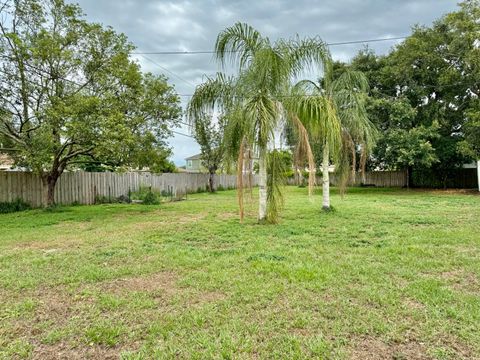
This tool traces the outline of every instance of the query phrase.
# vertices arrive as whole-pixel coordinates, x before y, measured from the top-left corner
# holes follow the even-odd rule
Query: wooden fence
[[[369,185],[373,185],[377,187],[405,187],[407,184],[406,171],[375,171],[373,172],[367,172],[365,175],[365,184]],[[350,182],[348,186],[360,186],[362,183],[362,179],[361,174],[357,174],[356,178],[354,183]],[[334,174],[330,173],[330,184],[333,186],[337,186],[339,182],[337,176]],[[321,185],[322,183],[322,178],[319,174],[316,179],[316,184]],[[288,183],[292,185],[296,182],[292,178]]]
[[[55,190],[55,203],[68,205],[73,203],[88,204],[94,204],[97,197],[117,198],[122,195],[126,196],[131,192],[137,191],[142,186],[148,186],[155,190],[171,192],[175,198],[183,197],[187,192],[194,192],[207,189],[208,175],[186,173],[154,175],[149,173],[139,173],[135,172],[127,173],[92,173],[78,171],[80,172],[67,172],[61,175]],[[41,179],[38,175],[27,172],[0,172],[0,202],[12,201],[20,198],[34,206],[42,206],[44,190]],[[224,188],[236,188],[236,175],[215,175],[215,184]],[[257,185],[257,177],[254,176],[254,185]]]
[[[377,187],[403,187],[407,186],[407,177],[405,171],[375,171],[371,172],[365,172],[365,180],[364,184],[369,185],[373,185]],[[362,177],[360,173],[355,176],[355,182],[348,185],[352,186],[360,186],[362,183]],[[331,184],[335,186],[338,185],[338,180],[334,173],[330,175]],[[321,185],[321,179],[319,183]]]

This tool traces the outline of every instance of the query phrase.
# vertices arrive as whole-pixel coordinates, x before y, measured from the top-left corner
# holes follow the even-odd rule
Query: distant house
[[[8,171],[12,170],[13,166],[14,166],[14,162],[12,158],[6,154],[4,154],[0,153],[0,171]]]
[[[208,173],[208,171],[202,164],[202,156],[201,154],[197,154],[192,156],[185,159],[186,161],[186,166],[185,168],[187,173]],[[252,162],[251,166],[253,170],[255,164],[258,163],[258,157],[254,157],[251,161],[253,161]],[[222,172],[222,170],[219,171]],[[247,161],[249,160],[244,160]]]
[[[205,168],[202,164],[202,159],[201,154],[196,154],[196,155],[186,158],[186,172],[191,173],[197,173],[206,172]]]

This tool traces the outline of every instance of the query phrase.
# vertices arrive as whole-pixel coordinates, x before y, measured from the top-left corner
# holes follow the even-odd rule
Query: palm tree
[[[375,141],[377,131],[368,118],[365,105],[368,89],[368,82],[365,75],[361,72],[348,69],[335,79],[333,75],[333,63],[329,56],[325,64],[324,74],[320,81],[316,83],[309,80],[304,80],[297,83],[292,90],[299,117],[308,130],[313,140],[320,141],[322,148],[322,191],[323,197],[322,208],[327,211],[331,210],[330,199],[330,183],[329,172],[330,158],[334,159],[342,193],[351,175],[354,181],[356,165],[356,150],[360,149],[360,166],[364,178],[366,161]],[[340,131],[335,133],[331,131],[332,124],[338,124]]]
[[[297,130],[298,138],[302,148],[308,153],[312,170],[314,166],[313,159],[308,141],[308,135],[299,119],[287,110],[285,98],[292,78],[299,75],[306,67],[322,66],[328,53],[326,45],[319,38],[311,39],[280,40],[273,43],[247,24],[238,23],[219,33],[215,47],[216,58],[223,67],[228,63],[236,67],[236,76],[228,76],[220,72],[216,77],[207,79],[205,83],[197,87],[188,107],[187,114],[191,124],[202,117],[205,113],[218,111],[224,115],[227,120],[225,139],[227,154],[236,159],[240,210],[240,216],[243,220],[243,180],[245,157],[254,152],[259,156],[259,202],[258,217],[259,221],[276,222],[281,201],[281,191],[275,183],[279,177],[275,159],[267,157],[268,151],[274,141],[276,131],[283,121],[291,121]],[[313,171],[309,183],[314,184]]]

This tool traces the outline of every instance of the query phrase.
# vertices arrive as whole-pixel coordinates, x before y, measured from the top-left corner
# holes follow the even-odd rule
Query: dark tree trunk
[[[406,169],[406,185],[408,189],[412,187],[413,187],[413,181],[412,176],[413,168],[412,166],[408,166]]]
[[[57,171],[52,171],[52,172],[45,174],[42,176],[42,180],[44,188],[44,198],[43,202],[44,206],[49,207],[53,206],[55,205],[55,201],[54,197],[55,189],[59,176],[60,178],[60,173]]]
[[[210,172],[209,175],[209,192],[211,193],[215,192],[215,187],[214,178],[215,172]]]

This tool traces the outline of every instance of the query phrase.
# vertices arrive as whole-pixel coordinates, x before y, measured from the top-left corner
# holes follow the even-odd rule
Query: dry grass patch
[[[428,360],[432,359],[427,353],[425,345],[419,342],[413,341],[409,341],[404,343],[392,344],[388,344],[377,338],[369,336],[353,339],[349,356],[350,360]]]
[[[102,290],[118,294],[122,294],[133,291],[140,292],[159,292],[166,295],[173,295],[180,290],[176,284],[178,277],[174,272],[166,271],[143,276],[122,278],[104,282],[94,285],[93,288],[101,288]]]
[[[119,359],[120,348],[109,349],[99,346],[73,346],[62,342],[60,343],[52,344],[50,345],[40,344],[34,347],[32,354],[32,359],[45,360],[52,360],[65,359],[72,360],[95,359],[110,360]]]

